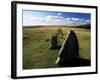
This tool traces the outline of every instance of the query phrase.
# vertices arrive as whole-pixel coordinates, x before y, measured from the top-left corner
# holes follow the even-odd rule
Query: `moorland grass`
[[[44,27],[34,28],[30,27],[32,28],[23,28],[23,69],[28,69],[43,68],[50,68],[59,67],[55,64],[59,51],[59,49],[57,49],[51,50],[50,47],[50,40],[53,34],[57,33],[58,27]],[[90,54],[90,31],[89,29],[73,28],[62,27],[61,30],[62,28],[63,34],[64,34],[62,38],[58,38],[60,39],[58,40],[60,45],[62,44],[64,40],[67,35],[69,30],[71,30],[75,31],[76,34],[78,38],[79,44],[79,52],[80,58],[87,59],[91,60],[90,59],[91,55]]]

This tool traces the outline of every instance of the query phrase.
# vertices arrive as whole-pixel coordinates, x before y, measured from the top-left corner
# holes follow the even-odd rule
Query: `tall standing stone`
[[[75,64],[77,61],[79,57],[79,46],[77,37],[74,31],[70,31],[68,35],[63,43],[63,44],[59,52],[59,53],[56,63],[57,64],[61,66],[71,66],[75,65]]]

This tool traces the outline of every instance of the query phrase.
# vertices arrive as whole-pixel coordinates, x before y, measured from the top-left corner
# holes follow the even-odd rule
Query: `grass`
[[[23,69],[27,69],[42,68],[50,68],[59,67],[55,64],[59,51],[58,49],[53,50],[49,49],[50,47],[50,39],[54,33],[56,33],[58,29],[58,27],[41,27],[37,28],[23,28]],[[89,61],[91,56],[90,55],[90,31],[89,29],[73,28],[69,28],[63,27],[61,28],[62,30],[64,35],[62,39],[59,40],[60,44],[62,44],[64,40],[67,35],[69,30],[71,30],[75,31],[75,32],[77,35],[79,42],[80,50],[79,48],[80,58],[87,59],[89,59]]]

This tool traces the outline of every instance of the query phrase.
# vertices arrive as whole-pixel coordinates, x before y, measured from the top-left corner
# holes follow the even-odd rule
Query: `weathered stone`
[[[50,49],[56,49],[57,47],[57,34],[54,34],[51,38]]]
[[[59,52],[59,53],[56,63],[57,64],[61,66],[70,66],[75,65],[75,63],[79,57],[79,46],[77,37],[74,31],[70,31],[68,35],[65,39]]]
[[[63,35],[64,35],[62,29],[60,27],[58,30],[58,34]]]

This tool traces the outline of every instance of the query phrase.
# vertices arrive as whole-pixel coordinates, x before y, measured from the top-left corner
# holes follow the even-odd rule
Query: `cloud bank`
[[[27,15],[23,15],[23,26],[32,26],[43,25],[47,26],[45,25],[56,25],[60,26],[58,25],[65,26],[76,26],[90,24],[90,20],[89,19],[74,17],[65,17],[61,16],[62,14],[63,13],[59,13],[55,16],[56,15],[46,15],[45,17],[41,16],[42,17],[38,16],[33,16]]]

